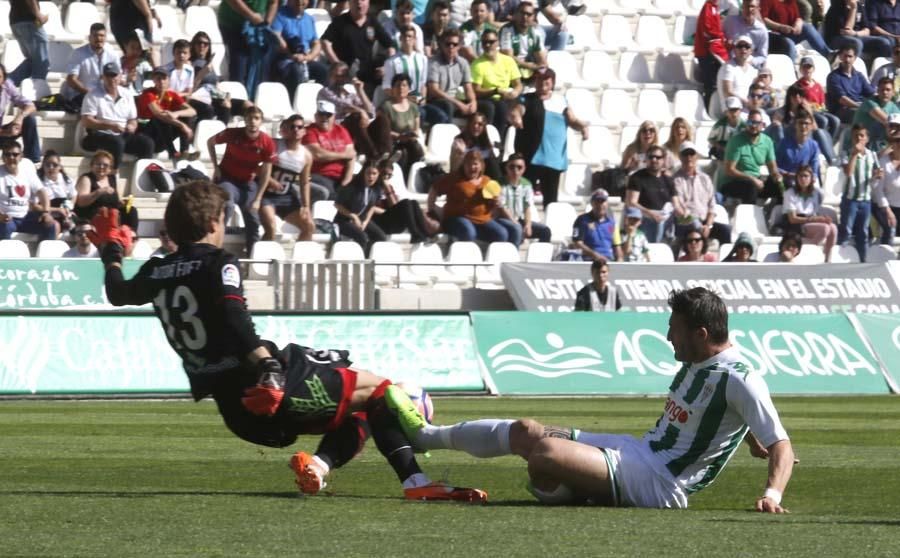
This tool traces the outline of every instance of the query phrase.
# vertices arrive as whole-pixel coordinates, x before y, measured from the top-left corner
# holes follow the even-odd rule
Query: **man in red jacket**
[[[708,108],[710,99],[716,86],[716,78],[720,66],[728,61],[729,56],[721,23],[717,0],[707,0],[703,6],[698,16],[694,42],[694,54],[698,61],[698,77],[702,84],[702,93],[705,104]]]

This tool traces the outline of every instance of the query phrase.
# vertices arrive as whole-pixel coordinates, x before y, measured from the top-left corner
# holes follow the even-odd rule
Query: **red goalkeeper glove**
[[[279,361],[271,357],[267,357],[259,360],[256,365],[260,372],[257,384],[245,390],[244,396],[241,400],[245,408],[255,415],[273,416],[277,411],[284,397],[285,376]]]
[[[99,209],[91,222],[94,230],[89,233],[90,240],[101,249],[101,259],[104,264],[121,263],[123,255],[127,255],[131,252],[132,244],[132,232],[128,225],[119,225],[119,213],[117,209],[104,207]]]

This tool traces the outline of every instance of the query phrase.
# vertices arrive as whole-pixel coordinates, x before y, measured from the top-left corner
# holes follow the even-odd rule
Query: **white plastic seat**
[[[733,243],[725,243],[720,245],[719,250],[719,261],[723,261],[730,253],[733,248]]]
[[[613,142],[612,135],[608,128],[601,126],[591,126],[589,129],[589,139],[581,142],[581,152],[586,163],[593,166],[606,166],[618,164],[621,158],[620,151],[617,150]]]
[[[673,103],[673,112],[674,116],[684,118],[690,122],[694,123],[703,122],[710,122],[712,119],[706,110],[700,92],[692,89],[682,89],[675,92]]]
[[[26,243],[20,240],[14,239],[7,239],[5,240],[0,240],[0,259],[22,259],[31,257],[29,249]]]
[[[348,261],[360,261],[365,260],[363,249],[359,244],[353,241],[338,241],[333,244],[329,260]]]
[[[399,285],[400,287],[412,285],[428,285],[432,282],[429,277],[415,274],[410,271],[408,265],[377,265],[381,262],[387,262],[391,264],[397,264],[407,261],[401,245],[395,242],[377,242],[373,244],[370,253],[370,257],[375,263],[375,281],[381,285]]]
[[[227,126],[217,119],[207,119],[199,121],[194,136],[193,142],[195,150],[199,152],[202,160],[209,161],[209,152],[207,146],[207,141],[213,136],[224,130]],[[216,146],[216,153],[220,159],[224,154],[225,148],[225,144],[220,144]]]
[[[634,112],[631,98],[626,91],[614,89],[606,89],[602,95],[600,105],[600,116],[602,120],[612,123],[617,123],[623,125],[632,124],[637,125],[640,121]]]
[[[460,133],[460,129],[456,125],[447,123],[433,125],[429,134],[427,144],[426,163],[439,163],[445,165],[449,164],[452,143],[455,137]]]
[[[565,98],[570,109],[577,118],[584,122],[591,124],[600,124],[602,120],[598,112],[594,93],[586,89],[576,88],[568,88],[565,93]]]
[[[639,84],[642,89],[663,89],[663,84],[659,83],[652,77],[647,59],[640,52],[632,51],[623,52],[619,59],[619,79],[623,82],[633,84]]]
[[[459,285],[464,284],[468,281],[449,272],[445,265],[440,246],[436,243],[428,244],[423,243],[415,246],[410,253],[410,273],[415,276],[432,280],[441,285],[448,284]]]
[[[607,87],[633,89],[637,88],[635,85],[623,81],[618,78],[618,74],[617,67],[609,53],[602,50],[592,50],[585,52],[582,62],[581,79],[578,85],[592,89],[599,89]]]
[[[293,114],[293,108],[285,85],[279,82],[262,82],[258,86],[254,103],[261,108],[267,121],[278,121]],[[193,8],[198,6],[190,6]]]
[[[182,28],[175,6],[157,3],[154,8],[163,25],[160,27],[154,22],[154,33],[153,35],[155,42],[161,43],[165,41],[173,41],[181,39],[191,40],[192,35],[188,36]],[[217,28],[217,24],[212,26]]]
[[[654,0],[654,9],[659,13],[673,16],[695,12],[688,3],[688,0]]]
[[[836,246],[835,245],[832,250],[831,259],[830,263],[859,263],[860,261],[859,255],[854,245]]]
[[[593,20],[589,16],[583,15],[578,16],[570,16],[566,18],[566,27],[572,39],[572,45],[567,46],[568,50],[580,51],[601,48],[594,26]]]
[[[487,124],[485,129],[490,143],[493,147],[494,145],[493,150],[495,157],[500,157],[501,155],[499,146],[501,145],[501,140],[499,132],[497,128],[492,124]]]
[[[144,197],[157,198],[157,193],[154,189],[149,176],[146,170],[149,165],[156,164],[164,168],[167,168],[164,162],[157,159],[141,159],[136,161],[133,170],[131,183],[133,186],[130,192],[137,197]]]
[[[637,102],[637,118],[641,121],[649,120],[660,124],[669,123],[673,120],[673,118],[665,92],[658,90],[645,90],[640,91]]]
[[[867,253],[867,263],[884,263],[898,259],[897,252],[893,246],[884,244],[869,246]]]
[[[49,62],[50,60],[49,73],[64,74],[68,72],[68,61],[73,51],[72,45],[68,42],[56,41],[52,41],[48,43]]]
[[[705,125],[701,125],[695,128],[694,133],[694,143],[701,158],[706,158],[708,154],[709,144],[708,139],[713,127],[711,123]]]
[[[0,2],[0,35],[6,39],[10,39],[13,37],[11,29],[11,25],[9,21],[10,5],[9,1]],[[8,71],[12,71],[11,67]]]
[[[46,96],[51,95],[51,90],[46,80],[25,78],[20,85],[20,93],[28,99],[34,101]]]
[[[606,15],[601,21],[599,36],[600,48],[607,50],[616,50],[623,51],[637,48],[631,33],[631,27],[625,17],[621,15]]]
[[[565,241],[571,237],[573,227],[577,214],[575,207],[568,203],[560,202],[553,202],[548,205],[545,210],[545,224],[551,229],[552,241]]]
[[[37,258],[61,258],[66,251],[71,247],[64,240],[43,240],[38,245],[36,255]]]
[[[232,99],[248,100],[249,96],[246,88],[243,83],[235,81],[219,81],[218,88],[224,93],[229,93]]]
[[[2,62],[4,67],[14,69],[25,59],[17,40],[10,40],[6,42],[2,57]]]
[[[666,54],[659,54],[656,59],[654,69],[654,80],[665,85],[664,87],[679,87],[691,86],[692,81],[688,76],[683,59],[679,53],[668,53]]]
[[[669,27],[661,17],[654,15],[641,15],[636,26],[634,36],[639,50],[646,52],[660,51],[665,52],[685,53],[690,52],[691,48],[676,44],[670,39],[670,34]]]
[[[671,263],[675,261],[672,249],[667,243],[648,243],[649,252],[648,255],[650,263]]]
[[[448,252],[447,261],[448,264],[457,264],[448,266],[449,272],[460,279],[467,281],[472,281],[477,272],[477,266],[467,265],[465,264],[475,264],[484,262],[481,250],[477,243],[466,241],[456,241],[451,244]]]
[[[208,34],[212,43],[221,44],[223,40],[218,26],[215,22],[217,21],[217,15],[214,9],[209,6],[189,6],[185,14],[184,23],[184,29],[185,35],[189,38],[193,37],[196,32],[203,31]]]
[[[786,89],[796,81],[797,77],[793,61],[787,55],[777,54],[769,54],[766,61],[766,67],[772,71],[772,87],[779,89]]]
[[[555,250],[554,244],[547,242],[530,242],[526,255],[526,262],[531,263],[544,263],[552,261]]]
[[[85,37],[90,25],[96,22],[103,22],[94,2],[72,2],[67,5],[64,21],[64,28],[70,36],[77,37],[81,39]],[[156,6],[157,12],[159,14],[159,6]]]
[[[734,215],[734,223],[733,230],[736,235],[742,232],[747,232],[756,240],[768,236],[768,231],[765,220],[763,208],[754,204],[740,204],[735,208]]]
[[[286,260],[283,246],[279,242],[273,241],[261,241],[254,243],[249,259],[258,260]],[[271,265],[263,263],[255,263],[250,265],[250,278],[255,279],[268,279],[271,273]]]
[[[61,14],[59,6],[53,2],[46,1],[38,3],[40,11],[48,17],[48,21],[43,26],[48,38],[52,41],[57,41],[82,42],[84,38],[83,32],[79,34],[74,34],[70,33],[64,28]],[[91,25],[88,24],[83,27],[87,28]]]
[[[316,111],[316,101],[319,90],[322,89],[322,85],[314,82],[310,83],[302,83],[296,88],[293,106],[295,112],[303,116],[304,120],[309,122],[313,121]]]
[[[795,258],[795,262],[799,264],[819,264],[824,263],[825,259],[823,247],[815,244],[804,244],[801,249],[800,254]],[[858,253],[857,255],[857,261],[858,259]]]
[[[323,244],[313,241],[297,241],[294,245],[292,251],[291,260],[297,262],[311,262],[324,261],[326,258],[325,248]]]
[[[582,202],[589,192],[591,177],[591,167],[587,164],[576,163],[569,165],[565,173],[560,193],[559,200],[571,203],[578,203]]]
[[[883,66],[891,63],[891,58],[885,57],[877,57],[872,61],[871,68],[871,72],[869,76],[871,82],[871,78],[877,71],[877,70]],[[816,70],[818,70],[818,63],[816,66]],[[819,82],[824,84],[824,81]],[[818,78],[815,80],[819,81]]]
[[[329,200],[319,200],[313,203],[313,219],[322,219],[331,222],[334,218],[337,212],[334,202]]]
[[[571,53],[563,50],[556,50],[547,52],[547,65],[552,68],[556,74],[555,86],[557,90],[572,86],[581,82],[581,77],[576,60]]]
[[[827,77],[831,70],[831,66],[827,59],[818,53],[810,49],[803,55],[812,58],[814,63],[813,78],[817,82],[824,88],[827,81]],[[889,59],[884,58],[882,59],[890,61]]]
[[[133,246],[131,256],[132,259],[141,260],[149,259],[153,251],[153,249],[147,241],[143,239],[138,239]]]
[[[841,200],[846,179],[840,167],[835,166],[831,166],[826,169],[823,188],[823,204],[839,206]]]
[[[477,281],[479,287],[483,283],[498,285],[504,284],[500,272],[500,268],[503,263],[518,263],[520,260],[519,250],[516,246],[509,242],[492,242],[488,247],[484,261],[488,263],[495,264],[490,267],[480,267],[476,272]]]

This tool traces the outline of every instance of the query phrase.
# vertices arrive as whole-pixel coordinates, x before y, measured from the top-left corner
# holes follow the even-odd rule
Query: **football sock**
[[[511,453],[509,438],[510,426],[516,421],[509,419],[483,419],[479,420],[463,422],[448,426],[436,426],[426,425],[420,432],[415,442],[420,449],[452,449],[466,452],[476,457],[486,458],[507,455]]]
[[[362,449],[370,434],[368,423],[361,417],[355,414],[350,416],[336,429],[325,434],[322,438],[316,451],[315,458],[323,462],[327,469],[336,469],[348,463]]]
[[[367,416],[373,439],[378,449],[385,457],[394,470],[401,482],[405,481],[414,475],[423,473],[416,461],[414,452],[411,444],[403,432],[397,418],[388,408],[384,398],[370,399],[367,406]]]

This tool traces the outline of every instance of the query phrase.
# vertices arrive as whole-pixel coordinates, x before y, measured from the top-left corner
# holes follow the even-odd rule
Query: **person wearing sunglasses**
[[[708,252],[709,247],[708,238],[704,237],[699,231],[693,229],[684,239],[681,246],[682,252],[676,261],[681,262],[701,262],[710,263],[715,262],[719,259],[713,254]]]
[[[496,32],[498,28],[489,22],[490,8],[487,0],[473,0],[470,7],[470,12],[471,18],[460,27],[463,41],[460,50],[460,55],[472,63],[483,54],[485,50],[482,38],[485,32],[490,31]]]
[[[497,32],[493,30],[486,30],[482,36],[481,43],[484,49],[484,53],[472,63],[472,80],[475,92],[478,98],[478,110],[486,115],[488,119],[497,129],[501,138],[505,138],[505,133],[509,125],[508,118],[510,103],[519,98],[523,89],[519,67],[515,59],[499,52],[499,41]]]
[[[747,96],[750,88],[758,74],[758,70],[751,64],[751,57],[753,45],[751,38],[745,34],[737,38],[734,43],[734,57],[720,68],[717,75],[717,86],[720,97],[720,105],[722,114],[726,111],[725,101],[730,97],[738,97],[746,108],[749,104]]]
[[[532,220],[532,214],[535,210],[534,201],[534,193],[531,181],[524,177],[526,170],[526,160],[524,155],[518,152],[513,154],[506,160],[504,179],[501,185],[500,203],[498,210],[508,221],[518,224],[521,228],[519,239],[523,238],[536,239],[541,242],[551,242],[551,229],[543,224]]]
[[[833,0],[825,16],[823,28],[823,35],[827,44],[833,48],[839,48],[845,44],[851,44],[855,46],[857,52],[865,53],[874,57],[890,57],[895,42],[891,37],[873,34],[870,28],[871,24],[868,14],[867,4],[873,3],[877,0],[862,1],[858,0]]]
[[[769,46],[768,30],[759,15],[760,0],[743,0],[740,12],[731,14],[724,18],[722,25],[725,36],[731,45],[737,37],[746,36],[752,40],[751,62],[755,67],[760,68],[764,66],[767,58]]]
[[[458,55],[462,37],[458,29],[449,28],[439,38],[440,49],[428,60],[428,72],[426,82],[426,103],[423,107],[423,119],[432,125],[440,123],[450,123],[455,116],[467,116],[475,113],[477,109],[476,95],[473,87],[471,70],[468,60]]]
[[[276,159],[273,163],[271,175],[261,202],[259,213],[260,221],[264,229],[263,240],[274,240],[276,232],[276,215],[301,230],[297,240],[303,241],[311,240],[315,229],[311,208],[314,201],[327,199],[329,191],[320,185],[312,185],[310,177],[313,158],[310,151],[301,143],[307,131],[302,115],[294,114],[281,122],[280,126],[281,138],[276,140]]]
[[[531,2],[523,1],[515,11],[512,21],[507,23],[499,31],[500,52],[515,59],[525,81],[529,81],[535,71],[542,67],[547,66],[547,53],[544,42],[545,38],[543,30],[540,26],[536,25],[536,8]]]
[[[65,258],[99,258],[99,251],[90,240],[89,235],[94,229],[89,223],[81,223],[72,230],[72,236],[75,242],[73,246],[61,255]]]
[[[663,242],[663,238],[672,237],[673,222],[671,218],[676,208],[680,208],[680,201],[677,196],[673,180],[665,172],[666,151],[662,146],[654,145],[646,153],[647,167],[630,175],[626,190],[625,207],[635,207],[641,211],[643,217],[640,228],[651,243]]]
[[[40,240],[48,240],[55,239],[59,232],[59,226],[49,213],[43,211],[39,203],[39,192],[43,186],[34,172],[21,169],[20,164],[23,152],[17,143],[3,147],[2,157],[3,164],[0,168],[0,240],[10,239],[14,232],[37,234]]]
[[[55,150],[46,150],[40,167],[37,172],[39,179],[43,182],[43,187],[39,194],[43,208],[59,223],[61,232],[66,232],[74,227],[73,211],[77,195],[75,183],[66,173],[62,167],[60,155]]]
[[[764,121],[759,110],[750,110],[744,130],[736,134],[729,140],[725,150],[724,171],[719,174],[718,185],[719,192],[726,198],[731,197],[745,204],[755,204],[758,198],[781,200],[782,190],[782,178],[776,163],[774,144],[771,138],[763,133]],[[762,166],[766,166],[770,175],[764,181],[760,172]]]

